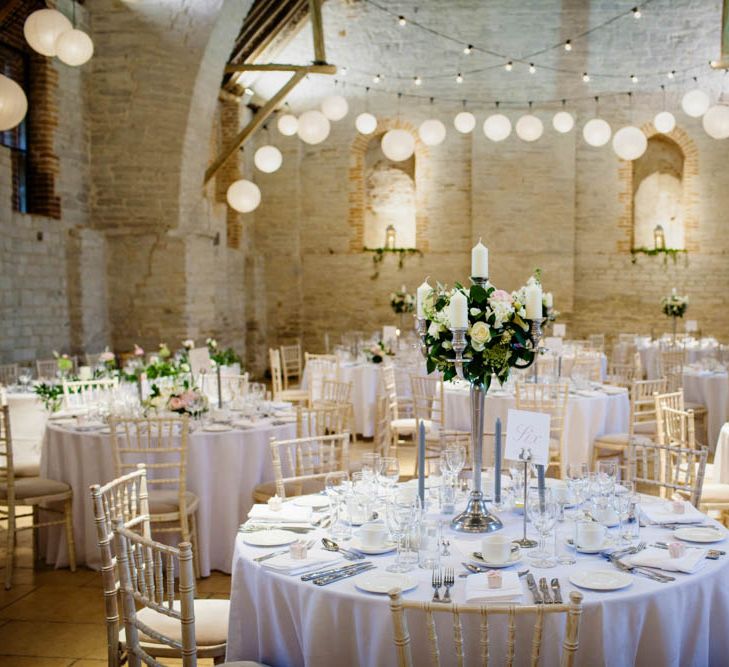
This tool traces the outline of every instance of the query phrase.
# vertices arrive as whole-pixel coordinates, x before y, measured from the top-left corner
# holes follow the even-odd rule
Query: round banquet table
[[[708,444],[710,448],[715,447],[722,427],[729,417],[729,373],[722,371],[695,370],[687,368],[683,370],[683,382],[684,396],[686,401],[697,403],[705,406],[707,410],[707,430]]]
[[[251,559],[270,550],[246,545],[238,535],[233,562],[227,660],[256,660],[275,667],[350,665],[378,667],[396,665],[388,597],[360,592],[355,586],[357,576],[321,587],[292,576],[272,572]],[[564,600],[576,589],[585,596],[575,665],[675,667],[725,665],[729,651],[729,584],[729,557],[706,561],[702,569],[692,574],[672,573],[677,580],[666,584],[633,575],[631,585],[619,591],[603,592],[579,589],[567,580],[572,569],[609,569],[613,567],[599,556],[576,554],[577,564],[539,570],[524,561],[514,569],[530,568],[535,577],[559,578]],[[564,623],[550,618],[545,623],[541,665],[559,665],[558,651],[563,637]],[[414,665],[431,664],[422,615],[408,616]],[[534,617],[517,617],[516,665],[529,664]],[[452,557],[442,558],[442,564],[463,572],[461,550],[480,544],[480,536],[459,535],[449,530]],[[410,573],[418,579],[418,588],[404,594],[405,599],[431,600],[431,571],[417,568]],[[498,647],[504,631],[503,618],[488,621],[493,656],[504,654]],[[670,536],[669,530],[653,526],[641,528],[641,539],[649,543]],[[504,513],[505,534],[520,536],[521,518],[513,513]],[[464,620],[466,655],[478,655],[478,639]],[[438,621],[438,637],[452,638],[451,617],[445,614]],[[452,597],[457,604],[465,602],[465,579],[456,577]],[[443,665],[455,664],[454,652],[443,647],[453,646],[446,641],[441,650]],[[393,559],[393,555],[367,556],[381,570]],[[524,582],[521,604],[531,604],[532,598]],[[560,525],[560,541],[571,528],[568,522]]]
[[[616,387],[603,387],[603,389],[596,389],[577,392],[570,392],[565,423],[563,463],[591,463],[593,441],[597,436],[612,433],[628,432],[630,413],[630,406],[627,390]],[[470,431],[470,413],[469,388],[463,383],[447,383],[444,391],[446,428],[455,430]],[[492,432],[496,418],[501,418],[502,426],[506,429],[508,409],[516,409],[516,398],[509,392],[496,388],[487,393],[485,404],[485,424],[486,432]]]
[[[645,370],[647,379],[659,379],[660,348],[660,341],[649,341],[638,344],[638,350],[641,360],[641,365]],[[686,358],[686,363],[695,363],[706,357],[716,357],[719,351],[719,345],[716,340],[709,338],[705,338],[698,341],[694,340],[685,342],[683,346],[687,353]]]
[[[716,483],[729,484],[729,423],[725,423],[721,429],[717,441],[713,467],[713,477],[712,481]]]
[[[199,496],[198,525],[201,575],[208,576],[213,569],[229,572],[236,533],[252,506],[252,491],[257,484],[274,479],[269,443],[271,437],[282,439],[295,437],[295,424],[290,423],[274,426],[268,421],[249,429],[234,429],[224,432],[209,432],[198,430],[190,434],[188,446],[187,489]],[[41,476],[67,482],[73,489],[73,521],[78,563],[97,569],[101,566],[88,486],[98,483],[106,483],[115,477],[110,435],[97,432],[79,432],[71,427],[49,424],[46,429],[41,458]],[[41,530],[46,561],[60,567],[68,564],[67,549],[61,526]],[[171,542],[179,541],[179,535],[170,534]]]

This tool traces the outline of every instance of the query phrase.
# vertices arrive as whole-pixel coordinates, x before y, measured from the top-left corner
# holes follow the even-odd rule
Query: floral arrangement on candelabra
[[[57,366],[59,374],[63,377],[67,376],[73,369],[73,361],[68,354],[60,354],[56,351],[54,351],[53,354],[57,361]]]
[[[383,341],[379,341],[374,344],[367,350],[364,351],[367,358],[371,363],[378,364],[383,362],[386,356],[394,356],[395,354],[393,349]]]
[[[662,311],[665,315],[672,318],[673,336],[675,341],[677,330],[677,324],[678,318],[682,318],[688,308],[689,300],[688,296],[678,295],[676,288],[673,288],[670,295],[661,298]]]
[[[234,349],[230,347],[222,349],[215,338],[208,338],[206,342],[210,355],[210,360],[218,366],[231,366],[235,364],[241,364],[241,359]]]
[[[43,404],[46,410],[50,412],[55,412],[60,409],[63,401],[63,390],[62,385],[50,383],[41,383],[34,386],[34,391]]]
[[[194,417],[198,417],[208,410],[208,399],[198,388],[190,386],[185,380],[181,385],[161,388],[157,384],[152,385],[150,396],[144,402],[145,410],[161,410],[165,409],[180,414],[188,414]]]
[[[98,364],[103,367],[103,372],[109,374],[116,370],[116,358],[113,352],[109,351],[108,346],[99,356],[98,360]]]
[[[390,305],[394,313],[399,315],[415,312],[415,295],[408,293],[405,285],[403,285],[399,291],[392,292],[390,295]]]

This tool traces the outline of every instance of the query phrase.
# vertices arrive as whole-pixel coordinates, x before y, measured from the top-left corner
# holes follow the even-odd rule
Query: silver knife
[[[561,590],[558,578],[553,578],[551,581],[552,588],[554,593],[554,599],[556,604],[563,604],[562,594],[561,596]]]
[[[345,572],[358,567],[363,563],[358,562],[358,563],[335,567],[333,568],[322,569],[302,575],[301,578],[302,581],[310,581],[317,578],[333,574]]]
[[[362,573],[375,568],[373,563],[370,562],[365,565],[360,564],[361,566],[343,573],[330,575],[313,580],[313,583],[318,586],[322,586],[342,580]]]
[[[533,596],[534,602],[536,604],[543,604],[543,600],[538,590],[534,576],[530,572],[526,577],[527,585]]]
[[[542,595],[545,604],[552,604],[553,602],[550,593],[546,578],[542,576],[539,581],[539,589]]]

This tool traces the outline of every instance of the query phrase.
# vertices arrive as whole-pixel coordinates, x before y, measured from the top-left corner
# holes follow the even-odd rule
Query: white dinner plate
[[[632,578],[629,574],[617,570],[599,569],[585,569],[572,572],[569,577],[570,582],[579,587],[593,590],[604,591],[618,590],[632,585]]]
[[[386,594],[394,588],[398,588],[403,592],[411,590],[417,587],[418,583],[417,579],[410,575],[398,573],[380,572],[376,572],[356,578],[355,585],[359,590],[377,594]]]
[[[609,549],[615,546],[614,542],[608,537],[604,541],[601,546],[594,548],[576,547],[574,543],[573,539],[569,538],[564,541],[569,547],[573,548],[578,552],[584,554],[595,554],[599,553],[604,550]]]
[[[264,530],[248,533],[243,533],[243,541],[247,544],[254,546],[272,547],[275,546],[284,546],[292,543],[300,538],[300,535],[289,531],[278,529],[272,529],[270,530]]]
[[[704,527],[685,527],[674,530],[673,535],[681,540],[702,543],[711,543],[723,541],[725,538],[725,534],[716,529]]]
[[[226,432],[232,430],[232,426],[230,424],[216,423],[212,423],[203,427],[202,431],[211,432]]]
[[[325,508],[329,507],[329,500],[327,496],[320,494],[313,494],[311,495],[307,495],[295,497],[291,502],[294,505],[302,507],[308,507],[316,509]]]
[[[75,425],[74,428],[76,431],[83,432],[88,432],[99,431],[107,427],[103,424],[97,423],[99,424],[91,424]]]
[[[509,567],[519,563],[522,561],[522,555],[521,550],[510,553],[510,558],[508,561],[499,563],[495,562],[489,562],[485,560],[476,558],[471,554],[469,554],[469,560],[473,563],[482,566],[487,566],[491,568],[498,569]]]
[[[396,543],[387,541],[383,544],[378,546],[364,546],[358,537],[354,536],[350,542],[350,546],[357,551],[358,551],[367,555],[377,555],[391,552],[396,549]]]

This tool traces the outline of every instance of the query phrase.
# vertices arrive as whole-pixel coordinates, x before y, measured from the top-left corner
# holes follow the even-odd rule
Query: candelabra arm
[[[420,350],[423,357],[426,358],[428,357],[428,351],[426,343],[427,329],[427,320],[423,317],[417,316],[415,319],[415,329],[416,333],[420,339]]]
[[[466,337],[467,327],[460,327],[451,329],[453,336],[452,344],[455,355],[454,365],[455,365],[457,375],[460,379],[464,379],[464,372],[463,368],[464,362],[463,353],[466,347]]]

